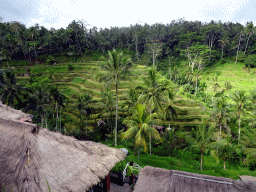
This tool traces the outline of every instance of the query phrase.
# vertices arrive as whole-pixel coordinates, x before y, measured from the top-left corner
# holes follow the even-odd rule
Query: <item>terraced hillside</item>
[[[100,68],[99,61],[82,61],[84,62],[68,63],[59,63],[55,66],[43,64],[35,64],[31,66],[17,66],[18,73],[26,73],[26,68],[30,68],[32,74],[41,74],[48,75],[52,74],[52,84],[57,86],[63,93],[68,98],[68,102],[67,106],[63,111],[64,118],[66,122],[67,129],[70,129],[78,125],[79,120],[78,117],[78,112],[74,111],[71,107],[74,103],[81,93],[90,91],[93,96],[93,100],[100,101],[100,96],[102,88],[103,90],[104,83],[100,83],[97,79],[98,75],[105,73]],[[171,126],[188,127],[193,127],[201,123],[201,118],[207,116],[207,113],[204,107],[200,104],[190,99],[187,99],[182,96],[177,95],[175,103],[181,110],[178,113],[178,118],[174,121],[162,121],[160,118],[158,119],[159,125],[162,125],[166,127],[170,124]],[[142,77],[147,70],[146,66],[134,64],[131,70],[133,75],[132,81],[121,81],[119,88],[119,105],[122,106],[124,100],[125,93],[129,87],[134,87],[142,83]],[[98,114],[93,114],[88,121],[89,128],[92,128],[99,119]],[[68,65],[70,64],[75,68],[71,71],[68,70]],[[20,80],[30,78],[27,76],[19,76]],[[123,116],[127,116],[126,112],[120,112],[119,114]],[[115,94],[114,86],[112,90]]]

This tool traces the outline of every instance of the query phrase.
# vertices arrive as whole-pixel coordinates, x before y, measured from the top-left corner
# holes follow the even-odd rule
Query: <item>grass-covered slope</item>
[[[51,73],[52,75],[51,83],[56,86],[66,95],[68,99],[68,103],[66,109],[63,110],[67,128],[70,129],[78,125],[78,112],[74,111],[71,107],[82,92],[91,92],[94,100],[100,101],[100,97],[101,91],[104,87],[104,83],[99,83],[97,77],[105,72],[100,69],[99,61],[85,60],[81,60],[74,63],[70,62],[59,62],[56,66],[44,64],[38,64],[22,65],[16,66],[19,74],[26,73],[28,67],[30,70],[32,75],[37,75],[41,74],[49,78]],[[174,121],[163,121],[159,118],[159,125],[169,126],[169,122],[171,126],[195,126],[201,123],[200,118],[207,116],[206,112],[200,104],[190,99],[184,98],[184,96],[177,95],[175,104],[181,109],[178,113],[178,118]],[[143,73],[147,73],[147,66],[134,64],[131,70],[133,75],[132,81],[121,81],[119,88],[119,105],[122,106],[123,100],[125,93],[130,87],[134,87],[144,82],[142,80]],[[94,114],[88,119],[88,123],[91,129],[94,123],[99,119],[98,114]],[[18,78],[21,80],[29,79],[29,76],[19,76]],[[69,72],[68,66],[70,64],[75,68]],[[127,115],[124,113],[120,112],[120,115]],[[16,61],[14,61],[12,65],[16,65]],[[114,86],[112,90],[115,94]]]

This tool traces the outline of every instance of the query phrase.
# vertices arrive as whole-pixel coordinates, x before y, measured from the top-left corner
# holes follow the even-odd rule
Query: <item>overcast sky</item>
[[[156,23],[161,23],[165,24],[169,23],[173,20],[177,20],[184,17],[188,21],[197,21],[208,22],[212,20],[226,22],[228,21],[237,22],[244,24],[248,21],[252,21],[256,24],[256,0],[179,0],[175,1],[167,0],[146,0],[131,0],[127,1],[117,0],[0,0],[0,16],[4,20],[1,22],[18,21],[26,25],[27,28],[34,25],[36,23],[49,29],[52,27],[58,29],[62,27],[65,29],[72,20],[83,20],[90,24],[89,28],[94,26],[98,28],[122,27],[123,26],[128,27],[137,23],[145,24],[146,23],[150,25]]]

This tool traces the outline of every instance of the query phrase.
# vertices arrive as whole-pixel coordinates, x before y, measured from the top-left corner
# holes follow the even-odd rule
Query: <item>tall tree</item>
[[[255,28],[253,24],[254,23],[251,23],[247,25],[245,29],[245,33],[249,36],[248,37],[245,50],[244,55],[246,52],[246,51],[249,39],[253,32],[255,32]]]
[[[228,113],[228,108],[229,106],[226,100],[226,97],[222,95],[222,96],[217,99],[214,103],[213,108],[214,106],[213,114],[213,118],[214,116],[217,120],[217,124],[219,128],[219,131],[218,140],[221,140],[221,136],[222,128],[224,126],[222,126],[224,118],[227,117]]]
[[[246,95],[245,97],[245,92],[243,91],[238,91],[234,94],[233,95],[233,99],[232,97],[233,101],[237,104],[235,104],[238,116],[239,124],[239,132],[238,141],[240,140],[240,136],[241,120],[241,115],[244,111],[245,109],[244,105],[245,106],[247,99]]]
[[[112,52],[108,51],[108,57],[102,57],[103,60],[107,62],[106,63],[104,62],[100,67],[108,73],[106,75],[101,77],[100,80],[100,81],[104,81],[108,84],[115,84],[116,96],[116,117],[115,136],[115,147],[117,144],[117,128],[118,108],[118,87],[120,79],[127,79],[127,76],[129,72],[130,65],[128,65],[131,61],[130,57],[126,56],[121,52],[118,52],[118,51],[114,49]]]
[[[242,35],[244,34],[243,27],[242,25],[239,29],[239,33],[237,34],[239,37],[239,42],[237,52],[236,60],[235,65],[237,63],[237,59],[239,52],[240,44]]]
[[[218,40],[220,42],[222,49],[222,57],[220,58],[223,58],[223,50],[226,45],[229,41],[227,36],[223,36],[225,37],[222,37],[222,39]]]
[[[4,101],[2,102],[12,107],[14,107],[15,98],[21,106],[22,103],[21,98],[23,92],[25,91],[29,91],[29,89],[17,83],[16,79],[16,75],[14,71],[10,70],[9,71],[5,71],[1,76],[2,76],[0,83],[0,100]]]
[[[147,109],[146,109],[145,105],[137,104],[134,109],[133,115],[126,118],[123,123],[128,126],[128,130],[125,132],[123,132],[121,136],[122,140],[126,139],[135,138],[135,143],[134,147],[136,148],[139,147],[138,161],[139,161],[140,151],[140,147],[143,145],[145,153],[148,149],[147,146],[146,137],[150,134],[152,138],[161,141],[161,138],[157,130],[149,126],[150,121],[158,114],[155,113],[148,115]]]
[[[202,172],[203,166],[203,156],[207,149],[209,148],[209,144],[211,143],[211,139],[214,131],[214,127],[213,126],[209,126],[207,125],[208,121],[207,120],[203,120],[202,124],[198,127],[196,133],[196,137],[195,139],[191,137],[189,138],[191,139],[193,144],[192,146],[200,149],[201,157],[201,164],[200,169]]]
[[[148,69],[148,74],[143,78],[144,84],[143,86],[137,86],[136,89],[139,90],[140,95],[138,99],[140,101],[138,102],[146,103],[150,112],[150,114],[152,113],[155,108],[157,108],[161,110],[163,113],[163,106],[162,104],[164,100],[164,95],[163,93],[166,89],[165,85],[163,84],[158,83],[159,75],[155,67]],[[149,141],[150,147],[150,156],[151,154],[151,136],[150,139],[150,143]]]

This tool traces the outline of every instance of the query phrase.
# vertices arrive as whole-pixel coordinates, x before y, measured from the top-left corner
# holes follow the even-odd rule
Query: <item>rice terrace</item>
[[[251,21],[245,26],[235,23],[188,21],[181,20],[166,24],[143,25],[138,24],[127,27],[96,30],[86,30],[80,21],[73,20],[66,29],[49,30],[38,24],[28,28],[19,22],[10,22],[0,23],[0,147],[0,191],[91,191],[134,191],[138,192],[149,191],[256,191],[256,44],[256,29]]]

